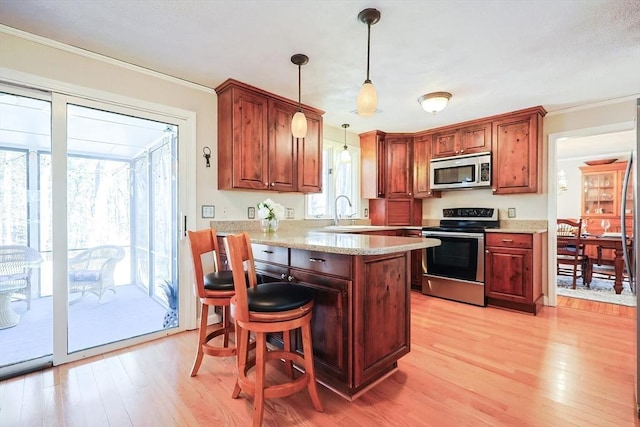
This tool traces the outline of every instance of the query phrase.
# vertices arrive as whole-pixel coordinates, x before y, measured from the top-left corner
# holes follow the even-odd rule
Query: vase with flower
[[[269,198],[264,201],[257,204],[257,215],[260,220],[261,227],[264,233],[272,233],[278,230],[280,220],[284,218],[285,212],[285,208],[280,204],[275,202]]]

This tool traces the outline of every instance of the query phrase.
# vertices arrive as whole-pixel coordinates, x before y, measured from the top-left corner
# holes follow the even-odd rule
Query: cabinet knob
[[[485,250],[485,253],[489,254],[489,250]]]
[[[461,152],[459,153],[464,153],[465,150],[463,149],[459,151]]]
[[[273,188],[275,186],[275,182],[272,182],[271,185]]]
[[[270,183],[266,182],[264,183],[267,188],[269,185],[269,184]]]
[[[288,282],[289,281],[290,282],[294,280],[294,277],[290,275],[287,277]]]
[[[286,278],[286,274],[284,273],[282,273],[280,277],[281,277],[282,281],[283,280]]]
[[[413,193],[409,192],[408,195],[411,196],[412,194]]]
[[[492,188],[492,191],[495,192],[496,192],[496,188]]]

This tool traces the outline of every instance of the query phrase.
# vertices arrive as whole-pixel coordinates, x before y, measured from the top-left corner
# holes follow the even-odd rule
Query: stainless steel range
[[[424,249],[423,271],[422,293],[429,295],[477,305],[485,307],[484,274],[484,263],[485,229],[499,227],[498,210],[493,208],[452,208],[443,210],[443,216],[438,227],[423,227],[422,236],[436,238],[443,242],[440,246]]]

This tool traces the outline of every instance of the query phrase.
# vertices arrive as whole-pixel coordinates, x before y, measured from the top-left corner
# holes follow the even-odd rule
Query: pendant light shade
[[[307,121],[301,106],[301,66],[307,64],[309,59],[305,54],[296,54],[291,57],[292,63],[298,66],[298,97],[299,111],[294,114],[291,123],[291,131],[294,138],[305,138],[307,131]]]
[[[302,138],[306,137],[307,129],[307,122],[306,117],[302,111],[297,111],[294,115],[292,119],[291,126],[291,132],[295,138]]]
[[[378,100],[377,92],[375,87],[368,79],[362,86],[359,92],[357,100],[357,111],[359,116],[364,117],[368,117],[372,116],[375,112],[377,108],[377,104]]]
[[[358,19],[367,25],[368,30],[367,45],[367,70],[366,79],[359,92],[357,100],[357,112],[360,117],[370,117],[376,112],[378,99],[377,92],[369,77],[370,51],[370,30],[371,26],[377,23],[380,19],[381,14],[377,9],[369,8],[361,11],[358,15]]]
[[[340,162],[343,163],[351,163],[351,156],[347,146],[346,141],[347,137],[346,132],[347,128],[351,125],[344,123],[346,124],[341,124],[344,129],[344,147],[340,154]]]
[[[447,92],[435,92],[427,94],[420,97],[418,100],[424,110],[433,114],[436,114],[441,111],[447,106],[448,102],[452,95]]]

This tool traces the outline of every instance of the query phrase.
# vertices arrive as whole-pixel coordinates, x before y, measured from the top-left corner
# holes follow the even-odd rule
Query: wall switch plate
[[[295,212],[293,208],[286,208],[286,219],[293,219],[295,216]]]
[[[255,219],[255,213],[256,215],[255,207],[248,207],[247,213],[248,219]]]
[[[368,218],[369,213],[369,209],[368,208],[364,208],[364,217],[367,218]]]
[[[508,217],[511,218],[515,218],[516,216],[516,208],[508,208]]]
[[[215,206],[213,205],[202,205],[202,212],[201,214],[202,218],[215,218]]]

